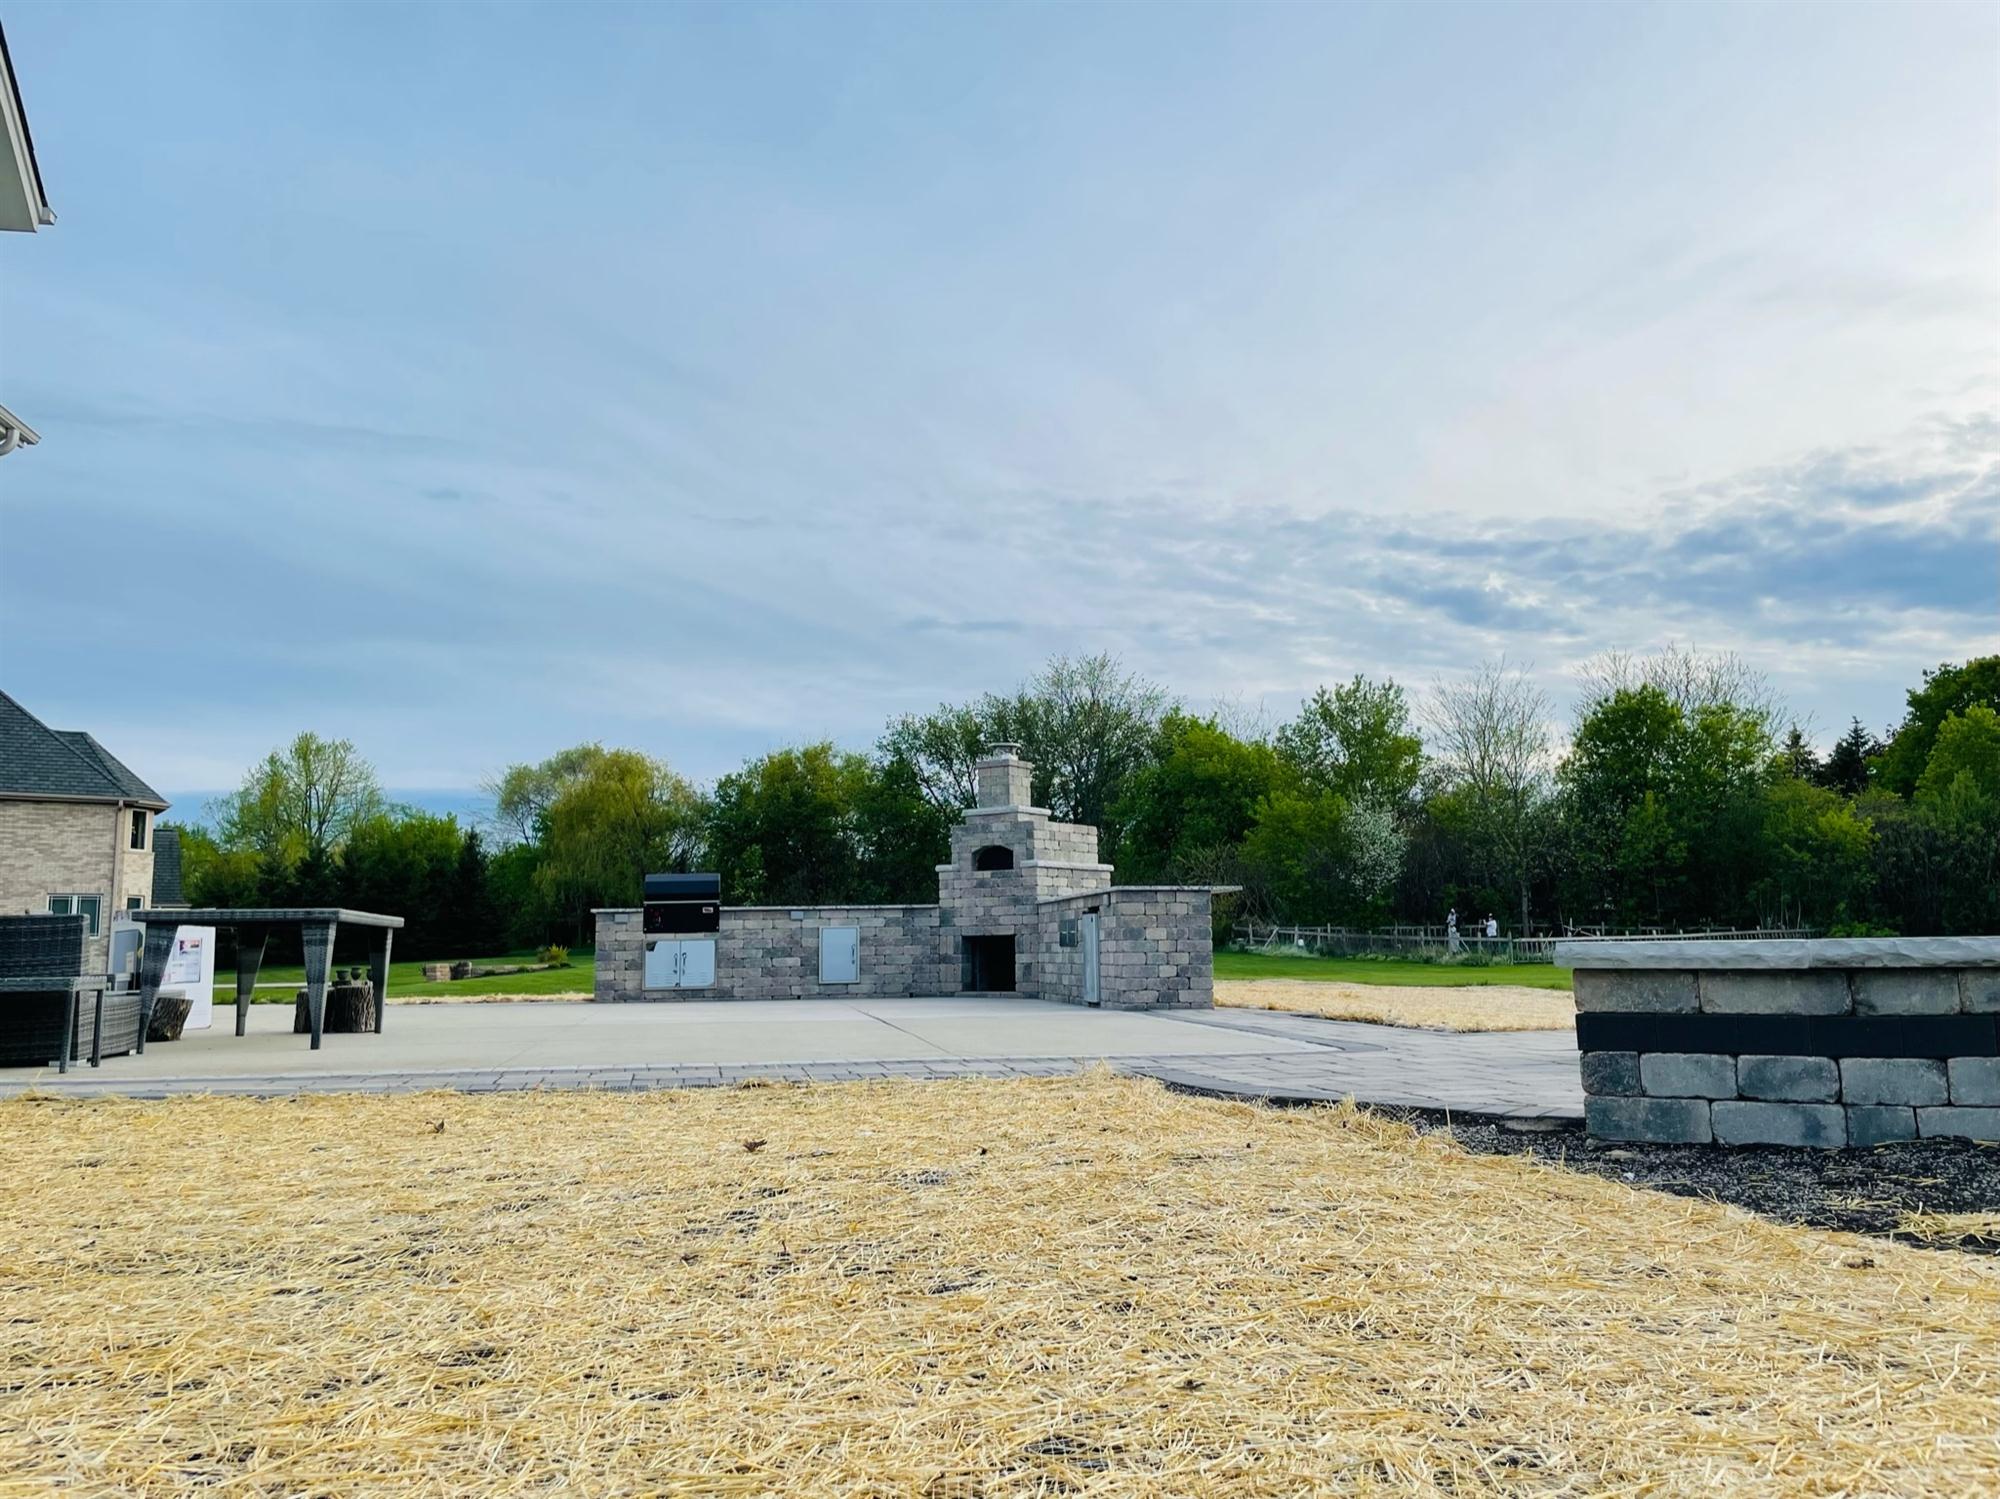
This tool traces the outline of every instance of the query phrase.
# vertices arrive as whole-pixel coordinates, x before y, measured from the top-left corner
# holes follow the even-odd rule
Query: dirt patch
[[[1318,980],[1218,980],[1215,985],[1216,1005],[1267,1009],[1332,1019],[1465,1032],[1574,1029],[1574,999],[1568,992],[1511,986],[1392,987],[1322,981]]]

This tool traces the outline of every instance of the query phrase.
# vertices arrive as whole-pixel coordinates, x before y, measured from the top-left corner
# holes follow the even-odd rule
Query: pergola
[[[343,925],[370,929],[369,968],[375,994],[374,1030],[382,1032],[393,930],[403,927],[404,918],[338,908],[191,908],[125,912],[128,919],[146,928],[141,967],[141,1014],[137,1048],[141,1053],[177,927],[185,925],[233,929],[237,946],[236,1035],[246,1035],[247,1017],[271,931],[280,927],[298,928],[302,937],[312,1050],[321,1046],[326,992],[337,930]]]

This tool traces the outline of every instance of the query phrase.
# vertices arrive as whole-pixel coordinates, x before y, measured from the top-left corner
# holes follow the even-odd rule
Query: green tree
[[[557,794],[543,812],[542,858],[534,876],[554,918],[578,941],[588,930],[588,913],[593,907],[637,905],[646,872],[687,871],[701,855],[706,806],[692,785],[662,762],[632,750],[606,750],[594,758],[589,768]]]
[[[1872,880],[1874,832],[1867,821],[1857,814],[1851,799],[1797,777],[1780,777],[1772,781],[1764,797],[1762,871],[1756,894],[1762,913],[1775,924],[1825,927],[1861,918]]]
[[[250,907],[264,903],[262,860],[254,848],[225,848],[208,828],[200,825],[179,825],[183,870],[183,894],[193,906]]]
[[[1836,742],[1825,761],[1812,778],[1820,785],[1850,797],[1859,796],[1869,788],[1870,760],[1880,754],[1883,747],[1866,731],[1858,717],[1852,720],[1849,730]]]
[[[395,937],[396,951],[409,958],[461,956],[455,925],[458,869],[464,838],[454,817],[433,815],[412,808],[395,808],[355,824],[341,848],[336,873],[338,904],[404,917],[405,926]]]
[[[1126,669],[1112,656],[1100,654],[1081,658],[1056,657],[1010,701],[991,705],[998,737],[1021,741],[1025,756],[1035,762],[1037,791],[1057,819],[1103,826],[1130,779],[1149,761],[1159,721],[1171,702],[1163,688]]]
[[[1163,718],[1153,759],[1131,777],[1113,815],[1120,831],[1117,843],[1121,878],[1138,883],[1183,878],[1196,866],[1212,868],[1219,851],[1239,845],[1256,821],[1259,804],[1290,778],[1270,745],[1237,739],[1212,718],[1199,718],[1175,711]]]
[[[1149,759],[1158,724],[1170,702],[1163,688],[1125,669],[1113,656],[1101,654],[1082,658],[1056,657],[1012,695],[987,695],[971,705],[943,705],[929,713],[893,719],[877,747],[884,759],[906,759],[929,801],[952,816],[975,800],[974,764],[995,741],[1015,742],[1035,767],[1032,795],[1059,819],[1107,827],[1108,812],[1122,794],[1128,781]]]
[[[1945,787],[1907,801],[1888,794],[1872,794],[1856,806],[1869,821],[1874,835],[1874,908],[1881,921],[1910,935],[1981,934],[2000,930],[2000,799],[1982,790],[1970,773],[1959,773]]]
[[[1299,716],[1277,730],[1276,751],[1309,790],[1337,793],[1352,802],[1373,801],[1402,814],[1410,808],[1423,769],[1423,745],[1413,726],[1405,691],[1391,679],[1377,683],[1357,674],[1349,683],[1320,688],[1303,704]]]
[[[1279,789],[1261,803],[1255,824],[1244,839],[1242,857],[1255,901],[1270,917],[1298,924],[1357,922],[1378,918],[1401,863],[1401,837],[1388,811],[1378,806],[1354,806],[1336,793]]]
[[[766,754],[717,782],[707,833],[707,847],[723,880],[725,899],[736,904],[811,904],[854,899],[860,882],[861,853],[856,809],[873,774],[865,758],[825,742]]]
[[[877,746],[883,760],[903,763],[928,802],[947,818],[974,804],[976,792],[975,764],[990,743],[1003,736],[996,734],[989,700],[978,706],[941,705],[927,714],[904,714],[892,720]]]
[[[305,731],[282,749],[273,751],[247,774],[240,788],[214,808],[222,830],[222,842],[230,848],[255,850],[270,870],[290,870],[304,862],[318,872],[329,868],[334,854],[356,826],[381,814],[385,805],[373,770],[348,740],[329,740]]]
[[[1819,782],[1824,773],[1824,766],[1797,724],[1792,724],[1777,753],[1776,766],[1779,774],[1803,781]]]
[[[1927,766],[1935,740],[1947,716],[1979,704],[2000,711],[2000,654],[1971,659],[1962,665],[1947,663],[1925,673],[1922,685],[1908,692],[1906,716],[1876,761],[1876,784],[1905,797],[1913,793]]]
[[[852,810],[859,851],[859,884],[854,898],[867,902],[925,904],[937,900],[937,866],[949,860],[950,829],[955,816],[939,809],[927,795],[911,763],[899,756],[873,763]]]
[[[1570,907],[1581,912],[1611,915],[1622,923],[1693,922],[1747,918],[1764,823],[1763,791],[1775,760],[1763,713],[1720,701],[1697,701],[1690,710],[1650,683],[1618,689],[1594,702],[1580,719],[1560,774],[1571,861]]]
[[[601,744],[590,742],[563,750],[536,764],[516,764],[482,783],[482,788],[495,799],[495,818],[507,839],[531,843],[543,836],[546,815],[558,796],[588,776],[607,755]]]
[[[502,943],[508,948],[538,947],[552,940],[573,941],[577,935],[574,923],[563,918],[554,907],[539,875],[547,855],[539,842],[514,841],[498,851],[486,862],[487,893],[497,913]]]
[[[1923,772],[1916,787],[1918,797],[1940,797],[1961,777],[1966,777],[1972,787],[1986,797],[2000,797],[2000,715],[1991,708],[1975,702],[1962,711],[1949,712],[1940,725]]]

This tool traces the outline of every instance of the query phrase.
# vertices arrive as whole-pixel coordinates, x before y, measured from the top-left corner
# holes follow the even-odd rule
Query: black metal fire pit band
[[[1588,1012],[1577,1015],[1576,1026],[1579,1051],[1661,1052],[1774,1056],[1800,1055],[1832,1057],[1931,1058],[2000,1056],[2000,1015],[1880,1017],[1723,1014],[1636,1014]]]

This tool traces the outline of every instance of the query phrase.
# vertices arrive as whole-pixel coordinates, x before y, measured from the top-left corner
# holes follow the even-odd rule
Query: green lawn
[[[1215,976],[1219,979],[1292,979],[1407,987],[1432,987],[1505,985],[1568,991],[1571,987],[1570,971],[1550,964],[1472,965],[1421,962],[1395,958],[1332,958],[1282,952],[1256,953],[1221,951],[1215,954]]]
[[[444,995],[518,994],[526,996],[589,991],[593,985],[593,951],[587,949],[572,950],[570,967],[539,972],[448,982],[424,982],[421,969],[428,960],[391,963],[388,985],[389,999]],[[300,965],[266,965],[259,971],[258,1003],[292,1003],[296,987],[304,986],[304,973]],[[233,1003],[236,978],[234,971],[217,971],[214,994],[217,1003]],[[471,960],[478,966],[493,966],[535,962],[535,953],[529,951]],[[265,988],[268,983],[294,986],[286,989]],[[341,962],[338,967],[363,966],[353,962]]]

